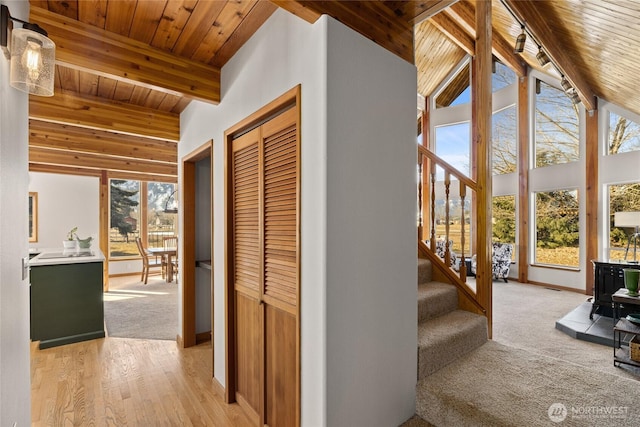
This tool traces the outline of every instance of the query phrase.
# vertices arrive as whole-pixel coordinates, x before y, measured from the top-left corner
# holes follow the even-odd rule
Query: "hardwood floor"
[[[33,426],[179,426],[247,426],[251,423],[237,404],[227,405],[222,396],[216,394],[211,378],[211,342],[181,350],[175,341],[105,338],[41,350],[33,343],[31,347],[32,419]]]

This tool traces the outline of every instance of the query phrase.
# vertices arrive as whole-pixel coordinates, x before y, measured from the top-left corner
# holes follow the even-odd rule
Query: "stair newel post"
[[[449,235],[450,237],[450,174],[447,169],[445,172],[445,230],[445,265],[450,266],[450,259],[451,257],[450,252],[451,250],[449,242],[450,242]]]
[[[418,190],[417,211],[418,219],[417,217],[418,225],[418,238],[421,240],[423,237],[423,230],[424,224],[423,217],[424,217],[422,208],[423,204],[423,175],[424,155],[418,151]]]
[[[466,189],[466,185],[460,180],[459,189],[461,208],[461,227],[460,225],[461,237],[460,264],[459,269],[460,273],[460,277],[463,282],[466,282],[467,273],[466,269],[465,256],[465,218],[465,207]]]
[[[430,182],[431,189],[430,220],[430,250],[435,253],[436,241],[436,232],[435,217],[436,183],[436,164],[434,160],[430,158],[429,163],[429,171],[431,179]]]

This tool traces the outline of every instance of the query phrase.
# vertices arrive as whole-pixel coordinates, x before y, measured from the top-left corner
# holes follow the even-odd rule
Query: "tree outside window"
[[[539,92],[536,98],[535,127],[535,167],[541,167],[572,162],[579,160],[579,121],[578,106],[573,104],[569,97],[562,91],[541,81],[537,81]]]
[[[120,180],[110,180],[110,222],[109,245],[109,252],[111,257],[126,256],[135,256],[139,254],[135,243],[135,239],[139,234],[139,204],[140,182],[136,181]]]
[[[535,251],[535,263],[573,267],[579,267],[579,207],[577,190],[556,190],[552,191],[535,193],[536,246]]]

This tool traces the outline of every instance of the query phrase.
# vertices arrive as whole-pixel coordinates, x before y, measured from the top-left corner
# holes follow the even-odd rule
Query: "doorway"
[[[190,347],[205,341],[212,340],[213,322],[213,274],[211,261],[213,252],[212,239],[212,189],[213,141],[210,140],[184,157],[182,161],[183,180],[182,184],[183,212],[183,235],[179,237],[179,246],[182,253],[182,281],[183,295],[182,342],[184,347]]]

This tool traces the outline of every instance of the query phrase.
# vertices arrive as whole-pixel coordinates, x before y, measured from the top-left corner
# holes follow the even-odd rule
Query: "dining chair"
[[[171,260],[172,264],[172,268],[175,276],[177,276],[178,266],[178,236],[164,236],[163,239],[163,249],[175,248],[176,252],[174,256],[172,256]],[[167,268],[168,257],[163,257],[163,263],[165,273]]]
[[[145,285],[148,281],[149,271],[153,268],[158,268],[162,271],[163,267],[162,260],[154,259],[149,253],[143,246],[142,241],[140,237],[136,237],[136,244],[140,255],[142,259],[142,266],[143,264],[141,279]]]

